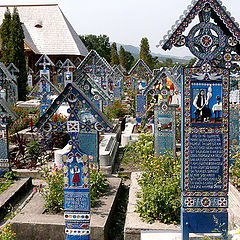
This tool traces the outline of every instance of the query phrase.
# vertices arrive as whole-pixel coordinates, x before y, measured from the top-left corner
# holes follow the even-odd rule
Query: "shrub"
[[[139,138],[137,142],[130,144],[132,145],[127,145],[124,149],[124,153],[122,161],[122,163],[132,163],[141,162],[143,157],[144,156],[153,155],[154,151],[153,146],[153,134],[151,133],[143,133],[139,135]]]
[[[180,177],[181,170],[181,166],[180,161],[177,157],[176,161],[168,152],[166,154],[157,158],[151,155],[143,159],[142,168],[143,172],[138,182],[141,187],[142,191],[140,195],[141,199],[137,201],[137,211],[143,219],[144,218],[147,222],[151,222],[155,220],[159,220],[165,223],[178,223],[180,220],[180,209],[181,205],[180,196],[181,192],[180,185],[181,175]]]
[[[90,189],[91,203],[91,207],[95,206],[95,200],[99,199],[99,198],[105,194],[107,186],[108,186],[107,181],[105,177],[101,171],[101,170],[90,169]]]
[[[16,233],[11,230],[11,228],[10,224],[7,224],[7,225],[3,227],[0,231],[0,240],[16,240]]]
[[[18,119],[15,121],[11,121],[13,120],[9,119],[9,131],[10,135],[13,134],[17,133],[17,132],[29,127],[29,126],[33,125],[38,121],[39,117],[39,111],[34,111],[33,110],[34,114],[29,114],[29,112],[22,108],[18,107],[14,107],[13,109],[16,113],[18,115]]]
[[[47,184],[45,188],[42,188],[40,184],[39,189],[39,190],[41,194],[45,201],[45,207],[48,211],[57,213],[63,211],[63,178],[62,169],[61,167],[57,168],[53,168],[47,168],[43,169],[44,173],[43,172],[43,177]]]
[[[240,152],[239,152],[232,158],[236,159],[236,161],[234,165],[230,167],[230,175],[232,184],[237,188],[240,189]]]
[[[111,105],[107,105],[105,108],[104,113],[106,117],[110,120],[115,119],[123,120],[123,119],[125,116],[127,112],[127,111],[121,104],[119,100],[115,100],[113,104]]]
[[[25,137],[23,135],[16,133],[18,134],[13,135],[11,140],[16,146],[13,150],[10,155],[10,162],[14,167],[19,168],[27,168],[27,169],[31,168],[35,168],[38,166],[43,164],[44,160],[48,159],[46,157],[46,153],[38,142],[34,142],[27,144],[26,141]]]

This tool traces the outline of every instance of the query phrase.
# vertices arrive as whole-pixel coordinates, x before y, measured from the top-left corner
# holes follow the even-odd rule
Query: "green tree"
[[[149,68],[153,69],[154,67],[154,63],[152,55],[150,53],[150,48],[149,43],[147,38],[142,38],[140,46],[140,59],[142,59],[149,67]]]
[[[134,61],[135,60],[133,56],[129,51],[125,51],[126,65],[126,70],[128,71],[132,68]]]
[[[115,42],[113,44],[112,42],[111,49],[111,66],[118,65],[119,63],[119,58],[117,50],[117,46]]]
[[[110,64],[111,61],[111,48],[109,40],[109,37],[105,35],[98,35],[100,36],[94,35],[84,35],[86,36],[81,35],[79,36],[85,45],[89,52],[91,50],[96,50],[100,56],[105,58]]]
[[[122,47],[124,46],[120,46],[119,53],[119,58],[120,66],[121,64],[123,68],[127,69],[127,65],[126,52],[124,48]]]
[[[193,58],[189,60],[191,61],[188,62],[188,67],[193,67],[193,66],[197,60],[197,58]]]
[[[10,56],[9,58],[10,62],[14,63],[15,65],[19,70],[19,74],[17,78],[18,86],[18,92],[19,100],[26,100],[27,89],[26,88],[27,84],[27,80],[26,63],[24,49],[24,34],[20,20],[18,12],[16,7],[15,6],[12,16],[11,26],[10,41]]]
[[[11,24],[11,14],[8,8],[7,8],[5,13],[4,16],[3,22],[1,26],[0,32],[1,44],[1,62],[3,62],[7,67],[10,63],[10,59],[9,61],[10,53],[10,44],[11,28],[10,30]]]

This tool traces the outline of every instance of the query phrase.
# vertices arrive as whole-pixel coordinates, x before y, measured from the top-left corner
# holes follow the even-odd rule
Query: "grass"
[[[9,181],[7,182],[0,182],[0,195],[2,193],[9,188],[12,183],[13,182]]]

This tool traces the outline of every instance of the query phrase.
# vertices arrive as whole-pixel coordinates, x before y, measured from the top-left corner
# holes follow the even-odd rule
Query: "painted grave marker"
[[[64,74],[64,86],[65,88],[68,83],[72,83],[73,81],[73,71],[70,71],[70,69],[74,69],[75,67],[73,63],[68,59],[63,63],[62,68],[63,68],[65,69]]]
[[[101,89],[105,91],[110,98],[110,101],[106,99],[104,99],[102,103],[99,103],[104,106],[107,104],[111,104],[113,101],[113,93],[111,89],[112,80],[107,77],[113,73],[113,69],[112,68],[106,60],[98,54],[95,50],[91,50],[88,54],[83,60],[77,68],[76,71],[76,80],[73,80],[78,83],[82,77],[86,74],[91,77],[91,78]]]
[[[18,89],[17,74],[19,73],[19,69],[12,63],[10,63],[10,65],[8,67],[9,72],[10,72],[15,83],[16,84],[14,84],[9,87],[13,89],[9,92],[12,92],[13,96],[9,96],[9,99],[8,100],[10,103],[12,105],[18,101]]]
[[[51,83],[50,78],[50,72],[47,68],[47,66],[55,66],[47,55],[42,55],[35,65],[38,66],[43,66],[43,70],[40,70],[40,79],[28,96],[33,96],[39,98],[40,98],[40,115],[43,115],[48,109],[52,102],[51,98],[50,97],[55,95],[59,95],[60,91]]]
[[[11,106],[7,103],[5,99],[1,98],[0,99],[0,177],[3,177],[5,173],[9,171],[10,169],[9,160],[9,156],[8,137],[8,126],[7,119],[10,117],[14,120],[18,119],[16,113],[12,110]]]
[[[17,100],[18,93],[17,82],[10,72],[3,63],[0,62],[0,89],[1,95],[11,106],[15,104]]]
[[[60,60],[58,60],[55,65],[55,67],[57,74],[57,80],[58,86],[60,89],[63,88],[63,67],[62,69],[63,62]]]
[[[28,81],[29,82],[27,82],[29,87],[32,88],[33,86],[33,78],[32,74],[34,74],[34,71],[29,67],[27,72],[28,76],[27,74]]]
[[[229,137],[230,153],[229,166],[231,166],[235,163],[236,159],[236,155],[238,154],[239,148],[239,133],[240,135],[239,126],[239,93],[240,77],[240,73],[238,72],[232,72],[230,76],[230,90],[231,88],[230,95],[230,102],[229,123]]]
[[[136,119],[138,123],[140,123],[145,114],[147,105],[146,96],[143,95],[144,90],[153,76],[152,72],[150,69],[142,59],[139,59],[138,61],[129,72],[131,85],[132,85],[132,89],[135,93],[136,116]]]
[[[182,239],[189,240],[189,233],[210,233],[217,230],[222,233],[224,239],[227,239],[228,223],[228,182],[229,160],[229,84],[230,74],[229,70],[222,67],[232,68],[232,60],[236,60],[236,56],[239,55],[238,48],[240,41],[240,32],[238,25],[226,10],[220,1],[214,0],[194,0],[188,9],[168,34],[160,43],[164,50],[170,50],[174,44],[175,47],[187,46],[192,53],[198,58],[195,68],[188,68],[184,69],[182,85],[182,201],[181,222],[183,235]],[[198,14],[200,23],[192,27],[187,36],[182,34],[188,26]]]
[[[114,71],[112,75],[113,79],[113,89],[114,97],[115,99],[119,99],[120,101],[123,89],[123,84],[124,76],[119,66],[115,65],[113,68]]]
[[[150,92],[155,101],[154,110],[154,147],[157,157],[158,157],[169,151],[173,151],[173,155],[175,158],[176,150],[176,105],[170,105],[171,97],[173,92],[169,86],[167,86],[168,80],[169,73],[166,69],[162,69],[154,78],[149,84],[147,88],[145,89],[144,93],[145,97]]]
[[[80,77],[79,75],[78,80],[75,80],[76,83],[78,87],[80,87],[82,90],[87,96],[95,105],[100,111],[103,111],[103,101],[111,102],[112,100],[111,98],[106,91],[97,84],[96,81],[93,80],[89,74],[84,74]]]
[[[76,84],[69,83],[64,90],[54,102],[48,110],[40,119],[36,126],[41,131],[45,131],[49,132],[54,131],[60,132],[65,131],[69,134],[70,138],[69,144],[71,145],[71,149],[68,153],[64,155],[63,162],[64,204],[64,216],[66,228],[67,240],[90,240],[90,202],[89,179],[89,162],[93,157],[87,153],[89,146],[93,149],[96,147],[94,140],[92,143],[91,138],[87,137],[84,139],[79,135],[86,132],[90,133],[98,131],[111,131],[112,125],[88,98]],[[51,118],[63,102],[68,102],[69,106],[69,118],[67,122],[63,124],[61,122],[55,123],[51,122]]]

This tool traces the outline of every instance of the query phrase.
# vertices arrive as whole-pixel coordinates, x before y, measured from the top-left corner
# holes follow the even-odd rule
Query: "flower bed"
[[[170,153],[166,153],[166,154],[157,158],[151,155],[144,157],[142,165],[142,170],[143,172],[138,182],[142,190],[141,195],[141,200],[137,200],[137,211],[147,222],[151,222],[155,220],[158,220],[164,223],[179,223],[180,219],[180,210],[181,204],[180,197],[181,191],[180,187],[181,175],[181,166],[179,158],[174,159]]]
[[[234,165],[230,167],[230,180],[233,185],[239,190],[240,190],[240,152],[238,153],[236,153],[238,154],[232,157],[235,159],[236,159],[236,161]]]
[[[16,240],[16,233],[11,230],[11,228],[10,224],[8,224],[1,229],[0,230],[0,240]]]
[[[123,120],[127,112],[127,108],[126,110],[119,100],[115,100],[113,104],[111,105],[107,105],[104,110],[104,115],[110,120],[115,119],[119,119],[121,121]]]

